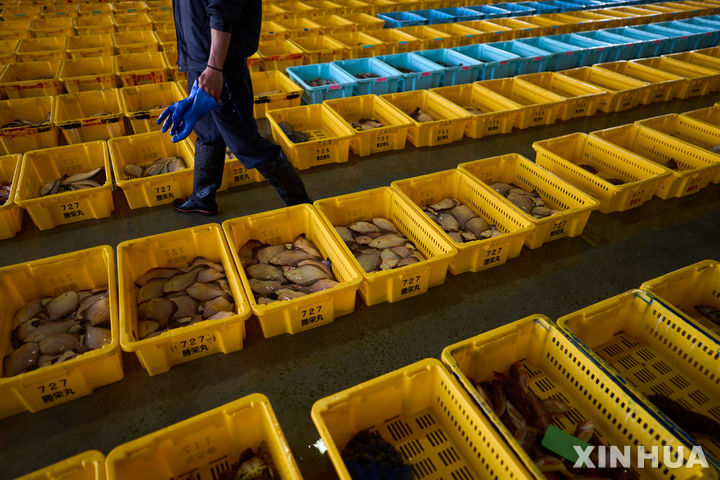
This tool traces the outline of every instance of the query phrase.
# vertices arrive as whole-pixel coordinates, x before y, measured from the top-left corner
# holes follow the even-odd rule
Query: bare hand
[[[213,69],[209,67],[207,67],[198,79],[198,87],[213,97],[216,101],[220,102],[220,96],[223,86],[223,77],[222,72]]]

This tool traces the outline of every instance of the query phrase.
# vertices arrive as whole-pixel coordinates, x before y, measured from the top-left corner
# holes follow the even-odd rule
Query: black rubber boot
[[[306,203],[313,203],[308,195],[302,181],[292,165],[282,151],[276,161],[258,165],[256,168],[263,176],[276,190],[278,194],[287,206],[291,206]]]
[[[217,145],[196,145],[193,184],[193,194],[186,200],[177,199],[173,203],[174,208],[181,213],[197,213],[207,215],[217,215],[216,193],[222,182],[225,158],[225,148]]]

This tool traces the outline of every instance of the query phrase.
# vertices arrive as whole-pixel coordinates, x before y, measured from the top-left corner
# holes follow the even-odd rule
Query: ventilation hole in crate
[[[644,368],[641,369],[633,373],[633,376],[638,379],[641,383],[650,383],[656,378],[654,374],[653,374],[648,370]]]
[[[684,377],[677,375],[675,376],[670,378],[669,381],[681,390],[686,388],[690,386],[691,385]]]
[[[644,347],[636,351],[636,353],[639,357],[647,362],[654,359],[655,355],[650,351],[646,348]]]
[[[442,430],[439,429],[434,431],[427,434],[426,437],[428,441],[432,447],[437,447],[437,446],[446,442],[447,438]]]
[[[672,369],[666,364],[662,361],[658,361],[653,364],[652,367],[662,375],[666,375],[672,372]]]
[[[421,443],[418,439],[413,439],[404,444],[398,446],[399,451],[405,460],[411,461],[414,457],[422,455],[424,453],[424,449]]]
[[[409,425],[405,422],[401,420],[397,420],[387,425],[387,428],[390,433],[392,437],[394,442],[396,442],[407,436],[412,434],[412,430]]]
[[[458,470],[451,472],[452,480],[472,480],[475,478],[470,471],[467,466],[464,466]]]
[[[555,386],[547,377],[543,377],[534,383],[533,386],[537,387],[541,392],[546,393],[554,389],[556,387]]]
[[[666,384],[662,383],[660,383],[651,387],[650,389],[653,393],[666,396],[670,396],[674,391],[673,389],[669,388]]]
[[[211,466],[211,475],[213,480],[217,480],[224,477],[224,472],[230,471],[230,465],[228,460],[221,460]]]
[[[567,418],[576,424],[583,423],[581,422],[585,421],[586,417],[581,414],[577,409],[573,408],[571,408],[565,415]]]
[[[720,406],[714,406],[708,410],[708,413],[713,416],[716,420],[720,421]]]
[[[637,347],[641,345],[639,341],[638,340],[631,337],[624,335],[623,332],[622,332],[618,334],[620,338],[620,342],[624,344],[625,346],[629,348],[633,348]]]
[[[437,469],[430,458],[426,458],[421,460],[413,465],[413,471],[415,478],[420,479],[431,475],[437,471]]]
[[[619,345],[613,344],[609,344],[611,345],[608,345],[602,349],[607,355],[612,357],[615,356],[619,355],[623,353],[623,349]]]
[[[678,398],[675,400],[685,408],[692,411],[694,407],[685,399],[683,398]]]
[[[450,447],[437,453],[444,466],[446,467],[460,461],[460,457],[459,456],[453,447]]]
[[[634,357],[630,355],[617,360],[617,364],[618,364],[627,370],[631,370],[636,367],[640,365]],[[611,357],[603,357],[610,362],[611,362]]]
[[[416,422],[419,428],[422,430],[431,426],[435,425],[435,421],[433,417],[430,413],[421,416],[416,419]]]

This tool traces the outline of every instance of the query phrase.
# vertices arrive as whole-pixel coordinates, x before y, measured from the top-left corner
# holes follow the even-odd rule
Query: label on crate
[[[312,304],[308,304],[299,308],[297,311],[297,316],[295,320],[296,326],[301,329],[307,329],[326,324],[332,322],[334,318],[334,312],[332,303],[328,301],[320,303]]]
[[[428,290],[430,273],[428,269],[405,277],[396,282],[394,299],[400,299],[424,293]]]
[[[231,180],[228,186],[236,186],[254,182],[254,177],[250,175],[250,171],[242,166],[236,167],[231,167]]]
[[[559,238],[567,234],[566,230],[567,220],[561,220],[553,223],[551,230],[549,233],[549,238],[552,239]]]
[[[81,199],[77,201],[65,202],[57,204],[55,206],[60,217],[63,223],[70,223],[76,221],[83,220],[87,218],[92,218],[92,212],[88,200]]]
[[[177,182],[169,182],[166,184],[153,185],[149,187],[148,195],[150,203],[161,204],[172,202],[175,198],[179,198],[179,188]]]
[[[206,334],[196,334],[180,340],[173,340],[170,346],[170,356],[173,360],[182,362],[212,354],[218,352],[219,348],[216,337],[214,333],[208,333]]]
[[[505,263],[507,259],[508,248],[504,246],[499,246],[494,248],[488,248],[486,252],[485,258],[483,261],[483,267],[489,268],[490,267],[500,265]]]
[[[47,380],[26,386],[24,386],[21,392],[23,399],[33,411],[41,410],[47,408],[70,401],[78,397],[91,393],[91,389],[86,384],[79,375],[69,375],[63,372],[63,375]],[[56,368],[51,366],[49,368]]]

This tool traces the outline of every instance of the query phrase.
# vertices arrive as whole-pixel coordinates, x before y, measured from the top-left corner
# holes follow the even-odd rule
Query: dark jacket
[[[211,38],[210,28],[232,33],[231,41],[223,70],[229,70],[239,62],[243,62],[257,50],[261,27],[262,5],[260,0],[173,0],[173,7],[177,36],[178,66],[181,71],[203,71],[206,67],[210,52]]]

